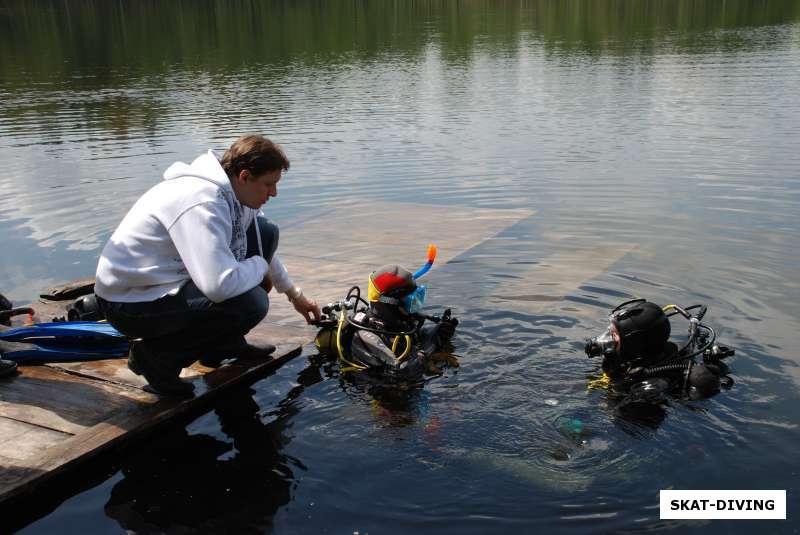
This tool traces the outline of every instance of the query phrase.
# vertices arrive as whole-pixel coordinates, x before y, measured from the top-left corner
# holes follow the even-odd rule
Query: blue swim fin
[[[120,340],[126,340],[125,336],[118,331],[110,324],[106,322],[77,321],[63,322],[44,323],[12,328],[0,332],[0,340],[13,341],[30,340],[36,338],[84,338],[101,339],[110,338]]]
[[[48,323],[0,330],[0,352],[3,358],[17,362],[54,362],[83,361],[123,357],[128,351],[128,340],[109,324],[105,322],[76,321]]]

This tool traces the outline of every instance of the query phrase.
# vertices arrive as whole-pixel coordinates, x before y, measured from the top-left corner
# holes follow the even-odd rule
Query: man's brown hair
[[[281,147],[263,136],[254,134],[241,135],[222,156],[221,164],[228,177],[236,177],[243,170],[247,170],[254,176],[260,176],[267,172],[273,172],[281,169],[285,171],[289,169],[290,163]]]

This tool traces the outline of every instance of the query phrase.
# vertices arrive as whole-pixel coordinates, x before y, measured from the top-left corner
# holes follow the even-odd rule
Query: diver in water
[[[602,356],[603,378],[622,399],[616,408],[639,403],[657,403],[669,396],[694,400],[712,397],[723,388],[729,388],[733,385],[728,366],[721,360],[734,354],[734,350],[717,344],[714,330],[701,322],[707,310],[706,305],[695,305],[685,308],[675,305],[659,306],[644,299],[637,299],[620,304],[609,315],[610,325],[603,334],[586,341],[585,350],[588,357]],[[688,338],[681,348],[669,340],[671,329],[669,318],[679,314],[689,322]]]
[[[432,358],[434,353],[441,350],[452,337],[458,322],[447,308],[441,317],[425,315],[421,313],[426,293],[426,286],[417,284],[416,280],[423,276],[431,267],[435,258],[436,248],[432,244],[428,250],[428,262],[414,274],[397,265],[384,265],[369,275],[367,300],[362,299],[359,286],[352,287],[344,300],[323,307],[323,319],[318,323],[322,328],[315,341],[320,351],[338,358],[342,372],[362,372],[391,381],[419,381],[426,372],[439,373]],[[453,365],[454,359],[445,359]]]

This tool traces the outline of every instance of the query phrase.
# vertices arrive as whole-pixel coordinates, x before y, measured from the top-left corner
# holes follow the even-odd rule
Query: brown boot
[[[170,363],[170,358],[162,358],[148,349],[142,341],[133,341],[130,346],[128,362],[129,369],[136,374],[144,377],[148,382],[146,390],[159,394],[169,396],[191,396],[195,388],[194,384],[183,380],[179,378],[180,368]]]

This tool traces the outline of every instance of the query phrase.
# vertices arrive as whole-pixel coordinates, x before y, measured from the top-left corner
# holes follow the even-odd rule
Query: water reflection
[[[340,389],[347,398],[346,402],[369,406],[376,427],[402,427],[420,425],[424,431],[438,426],[438,418],[434,417],[431,422],[429,416],[430,406],[432,402],[430,391],[426,384],[456,373],[459,363],[458,358],[452,354],[452,345],[447,343],[445,348],[426,357],[426,369],[425,376],[417,382],[387,382],[379,377],[360,373],[341,373],[337,360],[323,354],[310,355],[309,359],[312,364],[318,366],[328,380],[337,381]]]
[[[209,0],[194,5],[84,0],[68,3],[7,1],[0,13],[0,156],[5,166],[0,181],[0,218],[11,221],[30,247],[66,246],[92,258],[133,201],[176,159],[187,159],[210,146],[223,147],[244,131],[267,132],[286,145],[295,162],[298,203],[311,206],[352,196],[354,183],[365,185],[354,193],[368,195],[382,186],[392,198],[446,198],[465,205],[531,206],[529,198],[575,210],[590,196],[600,205],[595,218],[608,219],[610,202],[644,173],[655,179],[646,194],[670,195],[673,176],[702,176],[708,206],[760,219],[763,226],[787,222],[780,214],[797,206],[784,184],[750,183],[766,159],[783,174],[790,173],[792,114],[762,124],[763,110],[791,110],[789,92],[772,94],[759,70],[774,69],[781,52],[795,41],[791,23],[800,19],[800,6],[790,0],[709,2],[625,1],[511,2],[501,8],[491,2],[392,4],[392,8],[341,2],[304,3],[246,2],[232,6]],[[725,55],[739,50],[748,55],[735,73],[727,75]],[[754,113],[751,132],[731,133],[743,114]],[[719,213],[713,228],[726,233],[731,215]],[[742,160],[731,181],[726,163],[739,154]],[[736,194],[743,182],[759,191],[745,198]],[[751,101],[731,112],[731,99]],[[694,145],[708,147],[704,154],[694,156]],[[730,144],[738,135],[740,147],[731,153]]]
[[[571,0],[553,3],[546,0],[521,0],[505,3],[502,10],[489,0],[455,4],[446,1],[396,2],[377,4],[336,1],[316,2],[244,1],[233,4],[204,0],[190,4],[149,2],[104,2],[100,0],[82,0],[66,3],[47,0],[10,0],[0,12],[0,51],[0,77],[20,83],[66,81],[75,88],[113,85],[140,77],[173,72],[177,65],[196,75],[206,71],[238,72],[268,63],[272,76],[284,77],[296,67],[296,63],[350,63],[390,54],[421,56],[430,41],[440,41],[444,57],[460,57],[478,45],[507,49],[514,46],[520,36],[529,35],[542,41],[549,50],[560,53],[583,52],[650,53],[665,42],[696,51],[754,45],[761,37],[745,30],[752,27],[784,24],[800,18],[800,7],[792,0],[704,2],[689,0],[652,0],[631,4],[622,0]],[[706,30],[743,30],[731,33],[722,41],[703,35]]]
[[[298,383],[274,409],[264,414],[254,398],[252,389],[237,389],[230,394],[214,408],[224,438],[205,434],[190,434],[186,428],[177,429],[160,438],[153,446],[125,461],[121,468],[122,479],[113,487],[105,507],[105,514],[118,521],[121,528],[135,532],[190,531],[269,531],[275,513],[290,501],[298,472],[307,470],[303,462],[284,451],[290,439],[287,431],[299,410],[294,402],[306,388],[322,380],[317,367],[313,365],[298,373]]]

